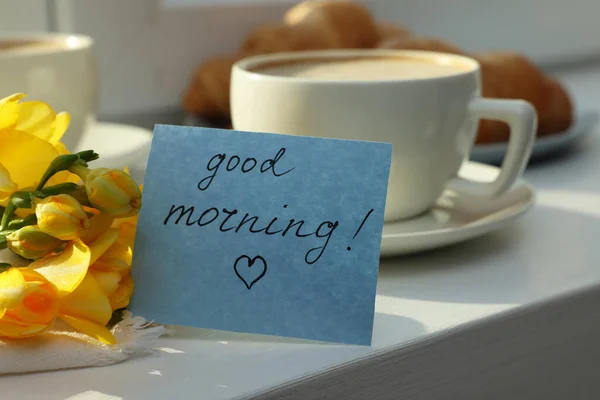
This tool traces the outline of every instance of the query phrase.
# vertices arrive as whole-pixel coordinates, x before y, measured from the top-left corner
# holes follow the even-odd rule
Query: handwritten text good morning
[[[172,204],[163,224],[177,224],[181,222],[187,226],[195,226],[204,227],[212,224],[221,232],[231,232],[237,234],[241,231],[247,233],[285,236],[289,234],[301,239],[314,236],[323,240],[321,245],[310,249],[306,253],[304,259],[307,264],[314,264],[320,259],[336,229],[339,225],[339,221],[322,221],[312,226],[306,221],[306,217],[283,220],[277,216],[263,217],[249,214],[237,209],[219,208],[214,206],[199,212],[194,206]],[[207,191],[222,165],[225,172],[251,173],[256,169],[255,173],[270,173],[275,178],[279,178],[293,171],[296,167],[289,167],[283,172],[277,172],[276,165],[285,156],[286,148],[281,148],[273,158],[263,161],[258,169],[258,162],[255,158],[249,157],[242,162],[240,156],[234,154],[230,156],[224,153],[214,155],[207,164],[206,169],[209,175],[200,180],[197,186],[199,191]],[[354,239],[373,211],[372,207],[367,213],[352,238]],[[283,204],[282,208],[288,208],[288,204]],[[237,172],[236,170],[241,162],[241,167]],[[345,248],[350,251],[352,247]]]

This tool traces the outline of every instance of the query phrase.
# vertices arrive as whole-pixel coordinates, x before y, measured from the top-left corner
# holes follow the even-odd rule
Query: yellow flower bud
[[[65,243],[59,239],[42,232],[38,226],[29,225],[31,226],[26,226],[14,232],[7,236],[7,247],[16,254],[27,259],[34,260],[59,251],[64,247]]]
[[[100,211],[115,218],[128,217],[138,213],[142,203],[142,195],[139,187],[135,180],[123,171],[114,169],[100,168],[89,171],[85,179],[86,193],[91,204]]]
[[[35,201],[35,211],[39,228],[44,232],[56,238],[63,240],[73,240],[78,238],[85,234],[89,226],[89,218],[79,202],[69,195],[64,194],[60,194],[55,196],[50,196],[40,200]]]

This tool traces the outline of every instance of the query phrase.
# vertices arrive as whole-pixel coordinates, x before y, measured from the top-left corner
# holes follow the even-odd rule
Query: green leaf
[[[12,265],[8,263],[0,263],[0,273],[5,271],[13,267],[12,266]]]

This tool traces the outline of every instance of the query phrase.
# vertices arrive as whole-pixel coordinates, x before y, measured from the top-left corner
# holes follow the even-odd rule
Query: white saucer
[[[101,167],[122,169],[125,165],[129,168],[132,176],[140,183],[143,181],[144,173],[152,139],[153,131],[136,126],[114,123],[98,122],[88,130],[86,132],[74,151],[78,151],[92,149],[100,155],[99,159],[93,162],[94,168]]]
[[[408,254],[441,247],[460,242],[485,234],[498,229],[522,215],[533,206],[535,197],[533,188],[522,180],[519,180],[510,191],[503,195],[493,199],[485,199],[461,193],[446,191],[438,201],[437,205],[427,213],[412,219],[384,224],[381,248],[381,256],[385,257]],[[463,164],[459,174],[470,179],[481,181],[491,181],[498,175],[499,169],[489,165],[468,161]]]

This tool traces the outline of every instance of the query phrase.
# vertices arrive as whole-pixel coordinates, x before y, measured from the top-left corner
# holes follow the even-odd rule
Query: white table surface
[[[588,357],[600,355],[593,345],[600,332],[598,312],[600,295],[600,127],[575,149],[562,157],[530,166],[524,177],[538,189],[537,205],[524,217],[505,229],[463,244],[418,255],[381,261],[373,343],[370,347],[317,344],[303,341],[180,328],[171,336],[161,339],[158,354],[110,367],[5,377],[0,378],[0,399],[228,399],[249,397],[272,398],[461,398],[512,398],[563,398],[560,389],[566,387],[578,399],[598,398],[596,382],[600,370]],[[600,67],[562,75],[580,105],[600,109],[600,72]],[[587,391],[579,396],[573,392],[575,383]]]

